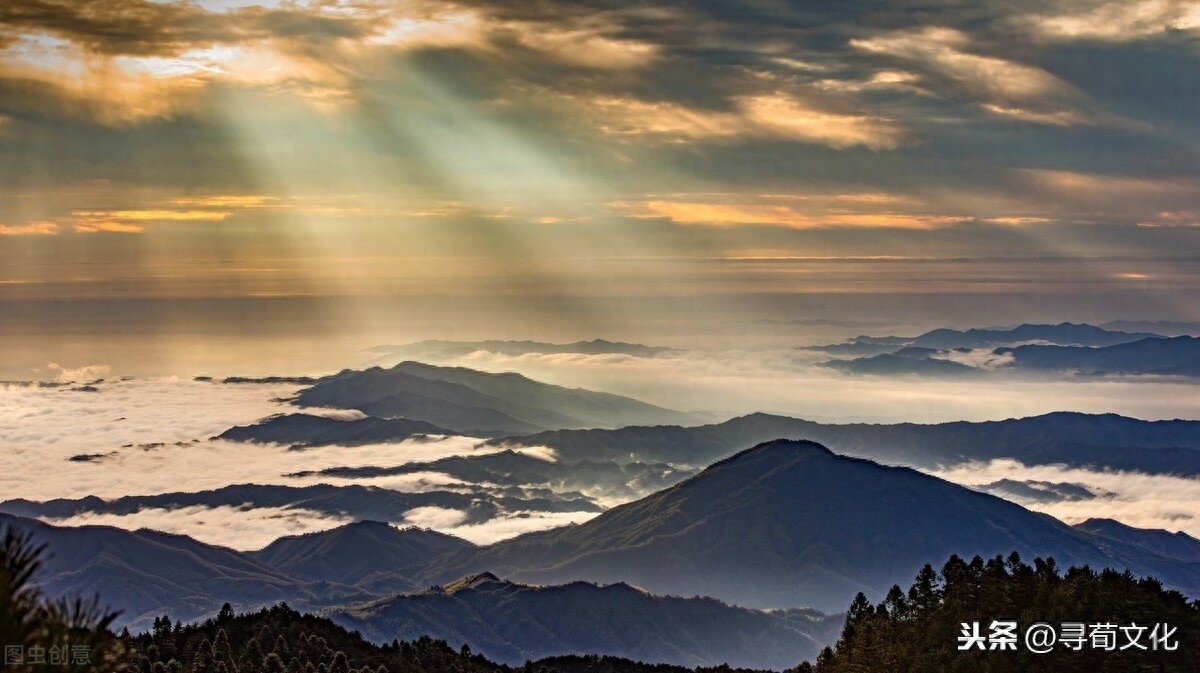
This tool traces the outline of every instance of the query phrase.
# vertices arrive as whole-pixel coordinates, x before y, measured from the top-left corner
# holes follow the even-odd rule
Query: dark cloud
[[[608,0],[420,3],[400,14],[376,5],[289,4],[212,13],[195,4],[121,0],[82,2],[15,0],[0,7],[0,47],[19,57],[0,67],[0,225],[52,222],[60,234],[11,246],[0,257],[18,271],[35,248],[81,264],[99,254],[127,272],[148,250],[191,251],[204,260],[328,254],[341,260],[378,253],[444,256],[467,280],[441,270],[420,284],[447,292],[593,293],[597,277],[625,273],[613,283],[652,293],[693,286],[761,287],[756,280],[693,265],[691,260],[743,256],[907,256],[928,259],[1024,258],[1027,278],[1063,287],[1047,259],[1140,259],[1163,268],[1162,279],[1124,286],[1132,297],[1157,286],[1163,307],[1183,305],[1172,289],[1198,281],[1166,258],[1196,246],[1200,128],[1194,116],[1200,85],[1196,30],[1095,22],[1095,3],[896,1],[622,3]],[[72,212],[167,208],[173,197],[260,194],[276,199],[272,207],[235,209],[221,222],[145,222],[156,243],[74,239]],[[49,34],[67,42],[54,56],[24,51],[31,37]],[[940,288],[971,277],[986,285],[997,277],[967,265],[945,274]],[[282,291],[281,283],[223,281],[222,291]],[[81,50],[106,65],[80,78],[70,49]],[[1048,17],[1081,17],[1089,34],[1065,35]],[[400,291],[408,277],[375,282],[369,291]],[[671,260],[652,274],[630,259]],[[105,286],[134,293],[142,277]],[[294,282],[304,290],[324,286],[297,272]],[[1083,274],[1101,285],[1102,262]],[[894,286],[907,289],[908,275],[893,271]],[[549,312],[586,311],[548,302]],[[301,207],[294,195],[327,200]]]
[[[22,32],[46,32],[80,43],[93,52],[108,54],[151,55],[173,54],[194,44],[230,41],[238,38],[225,19],[192,4],[152,2],[148,0],[11,0],[0,7],[0,24]]]

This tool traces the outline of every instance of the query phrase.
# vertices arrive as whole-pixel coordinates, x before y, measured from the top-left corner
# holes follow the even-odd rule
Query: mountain
[[[458,367],[439,367],[413,362],[403,362],[389,369],[376,367],[361,371],[347,370],[322,380],[297,394],[296,401],[301,406],[357,409],[371,416],[420,420],[464,434],[478,435],[517,434],[564,428],[617,427],[625,425],[686,422],[690,415],[658,407],[622,396],[536,382],[516,373],[489,373]]]
[[[1110,330],[1087,324],[1076,324],[1066,322],[1055,325],[1047,324],[1024,324],[1008,329],[978,329],[958,330],[946,328],[935,329],[914,337],[882,337],[858,336],[852,342],[883,345],[912,346],[942,350],[987,348],[1033,342],[1041,342],[1060,345],[1101,347],[1136,341],[1161,335],[1145,332],[1126,332]]]
[[[887,344],[862,341],[853,341],[843,343],[798,347],[798,350],[806,350],[823,352],[836,356],[844,356],[867,357],[884,354],[892,353],[904,346],[897,344]]]
[[[679,352],[671,348],[621,342],[612,342],[602,339],[563,344],[546,343],[548,342],[501,340],[463,341],[430,340],[402,345],[387,345],[374,347],[368,350],[380,354],[381,358],[400,358],[421,360],[438,359],[454,359],[479,351],[483,351],[510,356],[530,354],[557,354],[570,353],[592,355],[617,354],[638,357],[652,357]]]
[[[175,509],[200,506],[209,507],[299,508],[359,520],[404,521],[407,512],[415,508],[430,506],[460,510],[466,513],[465,523],[480,523],[490,519],[502,511],[596,512],[602,509],[583,497],[491,495],[481,487],[474,492],[444,491],[409,493],[379,487],[356,485],[337,486],[322,484],[302,487],[252,484],[238,484],[212,490],[123,497],[107,500],[92,496],[76,499],[58,499],[42,502],[19,499],[0,502],[0,512],[25,517],[64,518],[87,513],[132,514],[146,508]]]
[[[426,637],[393,646],[372,643],[322,617],[303,613],[287,605],[280,604],[251,613],[231,614],[227,612],[205,621],[133,635],[126,639],[129,648],[120,668],[102,670],[141,671],[168,671],[172,673],[265,672],[320,670],[331,673],[418,673],[516,673],[513,669],[503,667],[480,656]],[[694,673],[689,669],[674,671],[651,670],[634,662],[623,661],[618,673]],[[527,673],[555,668],[531,666]],[[59,667],[49,666],[43,670],[54,671]]]
[[[225,601],[240,607],[252,607],[286,600],[292,604],[313,606],[367,600],[372,594],[353,588],[327,583],[303,582],[230,549],[201,543],[189,537],[146,530],[130,531],[106,526],[56,527],[38,521],[0,514],[0,527],[11,526],[32,532],[36,544],[48,547],[37,580],[49,596],[99,596],[103,604],[122,611],[114,627],[128,626],[132,630],[148,628],[152,620],[168,610],[175,619],[192,620],[216,613]]]
[[[1099,326],[1109,330],[1132,332],[1143,332],[1166,336],[1178,336],[1183,335],[1200,336],[1200,322],[1164,321],[1137,321],[1119,320],[1105,323]]]
[[[1022,480],[1002,479],[985,485],[974,487],[975,489],[1022,503],[1033,502],[1044,503],[1093,499],[1102,496],[1081,484],[1065,482],[1053,482],[1034,480]]]
[[[233,441],[290,444],[295,448],[303,448],[334,444],[347,446],[400,441],[418,436],[456,434],[451,431],[426,422],[403,419],[385,419],[370,417],[348,420],[305,414],[278,414],[250,426],[234,426],[216,437]]]
[[[601,461],[554,462],[511,450],[470,456],[452,456],[426,462],[414,462],[388,467],[371,466],[326,468],[318,471],[302,472],[289,476],[314,476],[349,478],[368,478],[428,472],[446,474],[463,482],[493,484],[504,487],[546,487],[564,495],[569,492],[585,492],[588,496],[630,500],[675,484],[695,473],[693,469],[679,468],[666,463],[656,463]]]
[[[666,663],[688,666],[729,666],[781,670],[814,658],[823,645],[834,640],[843,619],[800,610],[772,612],[733,607],[713,599],[656,596],[623,583],[599,586],[581,581],[559,586],[530,586],[504,581],[487,572],[419,592],[402,595],[325,613],[335,624],[360,632],[371,641],[413,640],[422,635],[470,646],[471,650],[497,662],[518,666],[531,659],[567,654],[615,655],[649,663]]]
[[[504,440],[503,444],[550,447],[556,451],[560,462],[595,460],[662,462],[678,465],[703,465],[730,456],[740,448],[777,438],[808,439],[825,444],[839,454],[867,458],[889,464],[929,468],[997,458],[1013,458],[1027,464],[1065,464],[1076,467],[1110,468],[1160,474],[1200,475],[1200,421],[1177,420],[1147,421],[1110,414],[1057,412],[1038,416],[997,421],[930,424],[825,424],[783,416],[759,413],[734,418],[722,423],[691,427],[670,426],[630,427],[613,430],[563,430]]]
[[[987,370],[942,358],[932,357],[932,349],[915,349],[924,353],[918,355],[911,352],[916,347],[908,347],[896,353],[885,353],[877,355],[846,360],[834,360],[818,363],[819,366],[835,369],[849,374],[882,375],[909,375],[949,377],[978,376],[987,374]]]
[[[1191,563],[1200,563],[1200,540],[1181,532],[1170,532],[1159,529],[1142,529],[1132,527],[1111,519],[1092,518],[1074,526],[1076,529],[1098,537],[1108,538],[1139,547],[1153,553]]]
[[[1017,551],[1026,558],[1052,556],[1062,564],[1110,565],[1152,574],[1192,595],[1200,594],[1200,568],[1127,545],[1104,543],[1048,516],[1031,512],[1013,503],[911,470],[836,455],[814,442],[781,440],[762,444],[713,465],[691,479],[643,499],[614,508],[583,524],[529,534],[459,554],[432,573],[431,579],[447,579],[488,569],[521,582],[556,583],[572,580],[633,583],[654,592],[682,595],[702,594],[747,607],[809,606],[826,611],[840,610],[858,590],[879,599],[893,583],[909,580],[925,562],[952,554],[992,556]]]
[[[261,550],[247,554],[249,558],[296,578],[358,586],[376,593],[393,592],[417,587],[414,577],[440,556],[474,547],[471,543],[453,536],[426,529],[411,528],[399,529],[386,523],[373,521],[361,521],[329,530],[280,538]]]
[[[1200,337],[1178,336],[1173,338],[1155,337],[1100,348],[1033,345],[996,349],[997,355],[1010,355],[1013,360],[1011,367],[1025,370],[1070,372],[1087,375],[1158,375],[1200,377]]]
[[[1200,337],[1184,336],[1169,337],[1125,334],[1139,338],[1112,344],[1086,345],[1033,344],[993,346],[1002,342],[949,330],[938,330],[914,339],[914,345],[900,346],[864,342],[816,348],[834,354],[862,354],[864,356],[818,363],[847,373],[884,375],[913,374],[939,376],[979,375],[994,372],[1051,372],[1093,376],[1116,375],[1200,376]],[[953,361],[947,357],[955,350],[968,351],[973,347],[953,345],[975,343],[991,349],[989,367],[973,366]],[[878,354],[871,354],[877,348],[887,350]],[[929,344],[950,344],[941,348]],[[1091,339],[1102,343],[1105,339]],[[860,348],[857,343],[867,344]]]

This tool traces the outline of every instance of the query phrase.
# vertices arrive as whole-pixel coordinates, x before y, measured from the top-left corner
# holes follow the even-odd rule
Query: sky
[[[946,0],[843,2],[514,2],[335,0],[286,1],[7,0],[0,8],[0,335],[4,378],[28,378],[47,368],[105,365],[120,373],[189,375],[201,369],[275,373],[335,369],[359,349],[407,338],[619,338],[668,341],[762,337],[764,320],[881,321],[889,326],[988,325],[1028,320],[1200,319],[1200,117],[1200,2],[1179,0],[953,2]]]

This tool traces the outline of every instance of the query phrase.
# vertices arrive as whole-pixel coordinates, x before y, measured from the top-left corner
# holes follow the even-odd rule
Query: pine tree
[[[123,643],[108,630],[117,613],[102,609],[97,598],[90,599],[63,597],[56,600],[47,599],[33,581],[41,565],[40,558],[45,547],[34,545],[31,534],[7,526],[0,534],[0,643],[20,648],[22,663],[6,662],[5,673],[20,673],[49,670],[59,673],[105,673],[127,669]],[[35,647],[43,658],[56,653],[60,658],[56,663],[45,658],[45,663],[29,662],[23,654],[30,652]]]

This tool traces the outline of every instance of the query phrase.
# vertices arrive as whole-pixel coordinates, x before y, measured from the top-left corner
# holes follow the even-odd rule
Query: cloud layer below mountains
[[[948,470],[932,472],[935,476],[969,486],[980,486],[1003,480],[1064,483],[1082,486],[1098,496],[1092,499],[1067,500],[1055,502],[1042,502],[1016,497],[1009,498],[1031,509],[1047,513],[1068,523],[1078,523],[1090,518],[1111,518],[1136,527],[1183,531],[1200,538],[1200,512],[1196,511],[1200,498],[1200,479],[1117,471],[1103,471],[1054,465],[1028,466],[1012,459],[1000,459],[984,463],[964,464]]]
[[[15,385],[0,387],[0,490],[6,498],[49,499],[193,492],[246,483],[304,486],[318,483],[373,486],[412,493],[434,491],[495,492],[496,485],[466,483],[436,471],[363,478],[288,475],[336,467],[390,466],[498,451],[474,438],[454,437],[349,447],[331,446],[300,450],[269,444],[245,444],[209,439],[229,427],[293,409],[278,399],[295,393],[294,385],[233,385],[178,379],[133,379],[98,383],[97,392]],[[505,357],[475,352],[465,363],[482,369],[519,370],[545,380],[640,395],[644,399],[685,408],[704,408],[717,402],[736,411],[765,409],[807,418],[936,421],[955,419],[996,419],[1067,409],[1155,417],[1189,416],[1192,385],[1108,380],[1073,382],[1011,380],[996,385],[914,379],[852,378],[811,369],[806,359],[789,348],[733,350],[652,358],[570,355]],[[1200,533],[1194,503],[1200,500],[1200,480],[1046,466],[1037,468],[1003,460],[936,473],[940,477],[971,486],[1006,479],[1083,484],[1101,496],[1089,500],[1022,504],[1072,522],[1095,516],[1112,517],[1132,525]],[[338,526],[345,518],[299,507],[289,509],[226,506],[143,510],[129,516],[85,514],[60,521],[72,525],[95,524],[158,528],[241,549],[257,548],[278,536]],[[533,530],[587,520],[593,512],[526,512],[501,509],[489,520],[469,523],[463,510],[418,506],[396,522],[427,526],[483,544]],[[533,447],[528,454],[553,461],[554,452]]]
[[[1195,418],[1197,385],[1183,381],[1124,378],[1073,380],[1048,377],[1004,375],[991,380],[960,381],[916,376],[849,376],[814,364],[831,358],[826,354],[797,350],[793,344],[775,340],[708,350],[693,350],[674,355],[643,358],[620,355],[538,354],[507,356],[481,350],[452,362],[487,371],[520,371],[531,377],[560,385],[588,387],[631,396],[670,408],[716,412],[718,417],[765,411],[828,422],[909,422],[932,423],[960,420],[981,421],[1033,415],[1065,410],[1093,413],[1115,413],[1146,419]]]

